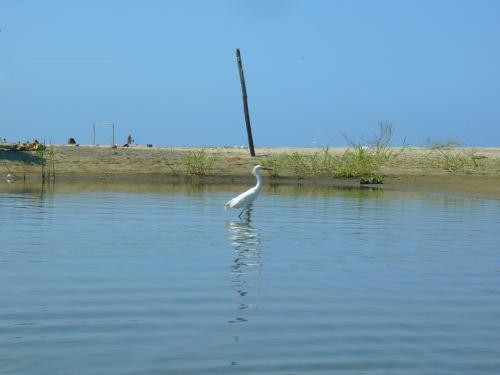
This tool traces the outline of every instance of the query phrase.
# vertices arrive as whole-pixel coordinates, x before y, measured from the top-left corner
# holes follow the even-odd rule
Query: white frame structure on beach
[[[96,126],[111,126],[112,128],[112,145],[115,145],[115,123],[113,122],[94,122],[93,125],[93,144],[96,145]]]

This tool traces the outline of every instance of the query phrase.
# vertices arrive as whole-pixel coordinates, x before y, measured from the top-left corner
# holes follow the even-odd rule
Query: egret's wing
[[[253,201],[254,197],[252,194],[254,192],[254,188],[252,188],[225,203],[224,207],[226,208],[224,209],[231,208],[238,208],[245,207]]]

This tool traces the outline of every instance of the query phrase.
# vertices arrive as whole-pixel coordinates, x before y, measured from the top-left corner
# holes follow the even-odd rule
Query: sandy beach
[[[60,179],[95,179],[114,180],[139,179],[180,181],[193,178],[208,183],[253,182],[250,169],[257,164],[268,165],[279,158],[285,158],[296,153],[306,158],[321,154],[323,150],[315,148],[256,148],[256,158],[250,156],[247,149],[226,147],[203,148],[205,157],[213,159],[213,163],[203,176],[193,177],[188,171],[188,157],[201,150],[200,148],[180,147],[150,147],[142,146],[122,147],[79,145],[55,145],[53,149],[53,164],[55,169],[56,181]],[[384,177],[383,188],[443,192],[481,197],[500,199],[500,148],[469,148],[435,149],[410,147],[389,149],[393,156],[385,163],[378,168],[377,173]],[[12,151],[0,148],[0,161],[3,174],[14,173],[17,177],[32,179],[41,178],[41,166],[35,152]],[[283,163],[278,176],[267,177],[265,182],[276,184],[317,184],[359,186],[360,178],[333,178],[329,176],[307,175],[300,175],[287,163]],[[465,153],[474,154],[474,165],[458,170],[437,165],[436,159]],[[340,159],[347,148],[329,148],[330,155],[334,158]]]

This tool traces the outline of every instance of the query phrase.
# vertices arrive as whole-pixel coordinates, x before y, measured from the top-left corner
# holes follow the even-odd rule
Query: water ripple
[[[38,192],[0,192],[0,352],[1,374],[69,373],[88,374],[112,373],[129,374],[237,374],[328,374],[332,373],[403,374],[492,374],[500,368],[500,254],[498,248],[500,228],[500,202],[432,194],[327,189],[310,192],[273,189],[263,193],[247,216],[240,220],[234,212],[224,212],[222,205],[234,193],[204,188],[183,190],[177,186],[173,192],[72,191],[42,195]]]

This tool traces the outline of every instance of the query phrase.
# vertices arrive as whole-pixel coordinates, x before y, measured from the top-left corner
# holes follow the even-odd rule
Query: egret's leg
[[[252,211],[252,206],[250,206],[247,208],[246,215],[246,219],[249,223],[250,221],[250,219]]]
[[[244,208],[240,213],[238,216],[241,220],[241,216],[243,213],[244,212],[248,209],[246,208]]]

